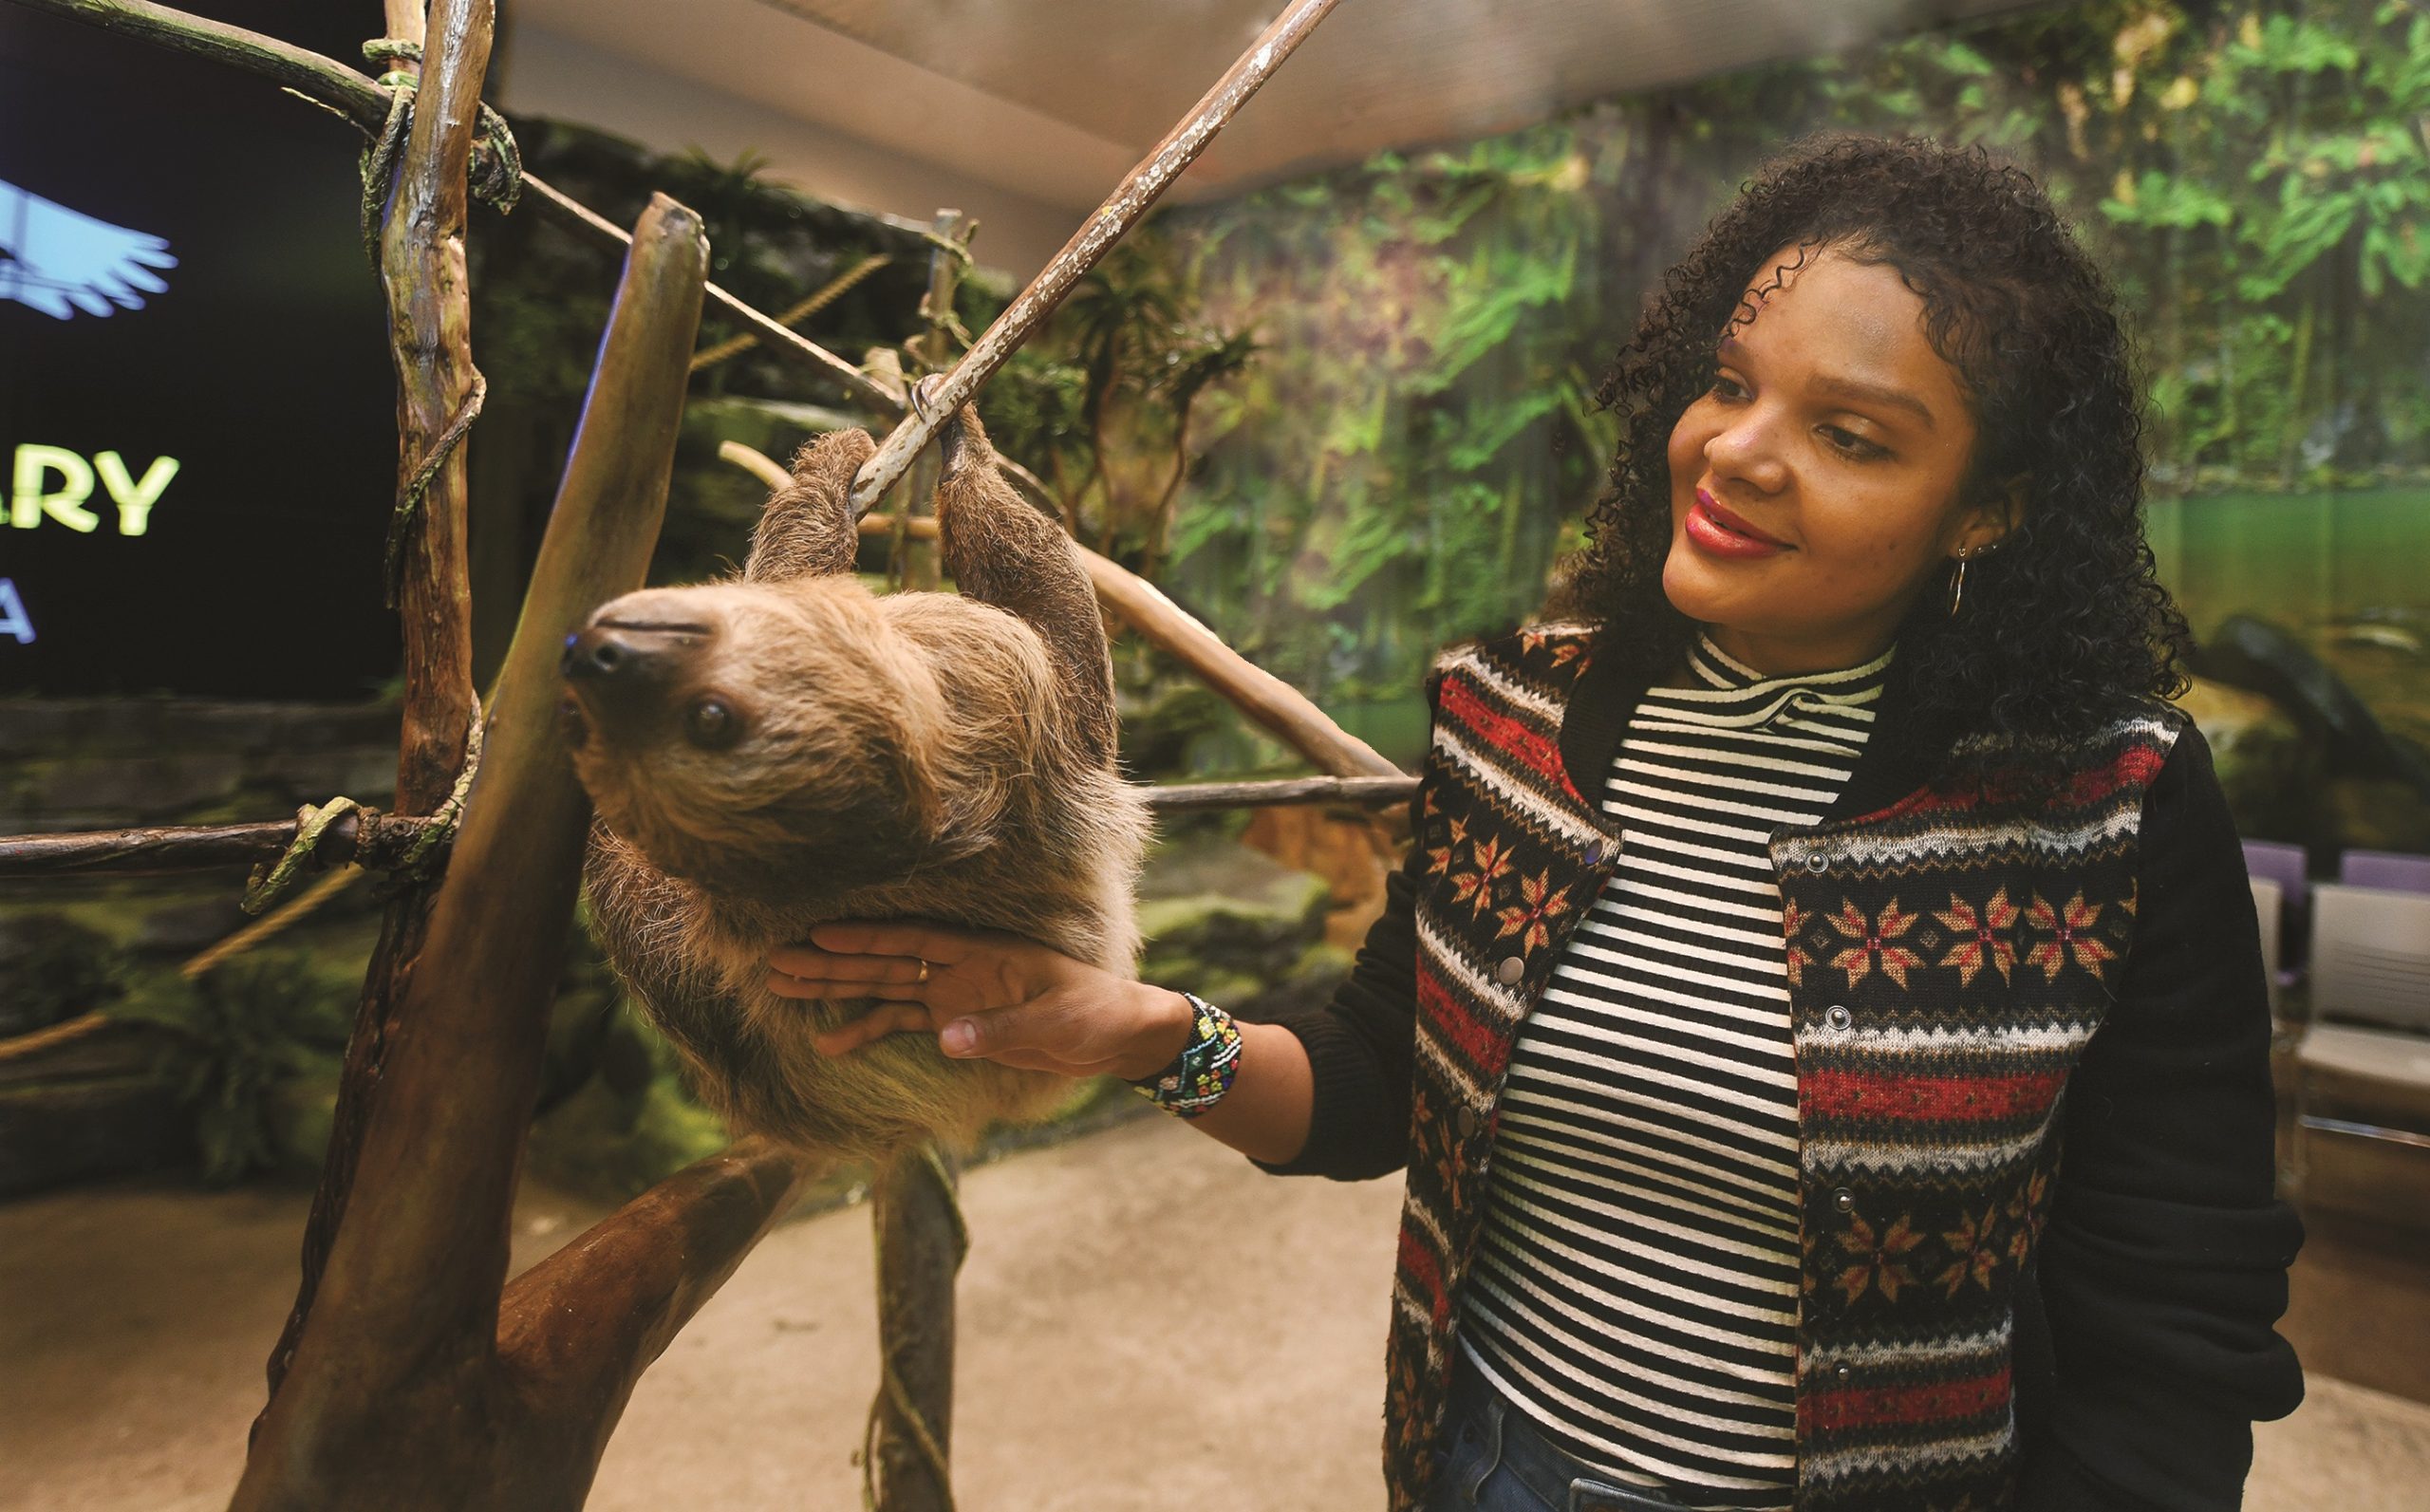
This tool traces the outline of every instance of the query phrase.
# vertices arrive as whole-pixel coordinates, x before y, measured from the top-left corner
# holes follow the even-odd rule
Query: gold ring
[[[922,958],[919,961],[919,973],[914,981],[919,984],[924,984],[929,980],[930,972],[930,963]]]

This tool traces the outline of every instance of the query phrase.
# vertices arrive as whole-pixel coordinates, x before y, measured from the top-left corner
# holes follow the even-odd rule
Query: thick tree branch
[[[434,39],[410,21],[407,29],[429,44],[405,145],[386,194],[380,224],[379,263],[398,390],[400,513],[417,488],[421,496],[402,537],[396,598],[402,642],[402,702],[395,803],[407,813],[435,813],[446,803],[472,751],[470,737],[478,709],[471,674],[470,592],[466,540],[468,476],[464,450],[439,439],[459,433],[479,382],[470,349],[470,301],[463,235],[469,202],[468,177],[495,17],[492,0],[436,0]],[[303,1240],[298,1295],[265,1369],[274,1411],[288,1364],[304,1332],[352,1194],[358,1150],[377,1098],[386,1049],[421,947],[430,893],[411,885],[389,900],[344,1057],[331,1129]],[[433,456],[443,458],[434,474],[425,469]]]
[[[509,1284],[501,1303],[497,1335],[500,1359],[554,1415],[596,1426],[595,1461],[639,1376],[791,1206],[820,1163],[754,1135],[677,1173],[638,1197]]]
[[[284,1387],[271,1402],[235,1506],[574,1506],[594,1459],[566,1454],[604,1441],[606,1428],[559,1400],[531,1402],[495,1354],[510,1204],[536,1085],[589,815],[555,717],[562,640],[601,602],[641,585],[664,510],[703,286],[707,252],[697,215],[657,196],[637,230],[573,449],[489,714],[482,759],[430,918],[425,948],[407,986],[357,1167],[351,1202]]]

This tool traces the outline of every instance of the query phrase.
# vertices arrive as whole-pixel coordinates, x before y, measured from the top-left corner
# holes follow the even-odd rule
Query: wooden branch
[[[538,1419],[496,1353],[512,1192],[534,1094],[589,815],[555,718],[561,642],[602,601],[641,585],[663,513],[706,271],[706,245],[693,213],[657,196],[638,227],[573,448],[489,713],[481,762],[430,918],[426,947],[406,989],[353,1184],[354,1194],[286,1380],[264,1416],[234,1507],[574,1507],[589,1478],[552,1474],[537,1491],[520,1465],[563,1462],[551,1435],[604,1444],[605,1425],[575,1419],[561,1402]]]
[[[952,363],[958,326],[953,310],[974,223],[959,210],[940,209],[931,221],[928,280],[918,310],[925,329],[904,345],[904,354],[925,371],[941,371]],[[927,448],[916,458],[896,495],[894,544],[889,566],[899,583],[911,589],[934,591],[942,587],[943,567],[933,528],[924,532],[916,527],[936,518],[936,495],[942,474],[942,456],[936,448]]]
[[[953,1512],[950,1456],[955,1336],[955,1281],[968,1245],[951,1172],[935,1146],[915,1146],[897,1152],[878,1172],[871,1207],[876,1243],[881,1382],[872,1412],[869,1479],[876,1486],[876,1512]]]
[[[86,874],[159,874],[250,865],[280,856],[295,838],[298,820],[209,827],[142,828],[119,831],[0,836],[0,878]],[[350,812],[329,824],[313,849],[314,863],[325,868],[352,863],[376,869],[394,868],[423,832],[427,819]]]
[[[367,133],[377,134],[388,111],[389,90],[351,67],[267,35],[140,0],[11,0],[15,4],[264,76],[336,111]]]
[[[421,45],[426,41],[426,0],[383,0],[385,38]],[[419,78],[421,65],[410,58],[397,58],[389,65],[394,71]]]
[[[1329,803],[1352,804],[1368,807],[1387,807],[1408,803],[1420,784],[1411,776],[1378,777],[1322,777],[1155,786],[1143,790],[1148,808],[1157,812]]]
[[[751,474],[773,493],[790,487],[792,480],[790,473],[767,455],[743,442],[728,439],[720,442],[719,457]],[[866,528],[870,522],[865,520],[863,533],[869,533]]]
[[[377,136],[388,113],[390,91],[371,78],[338,62],[270,37],[140,0],[9,0],[18,4],[263,75],[334,111],[369,135]],[[706,294],[776,349],[794,357],[887,414],[901,414],[905,406],[849,363],[713,284]],[[627,233],[528,171],[521,185],[572,226],[620,249],[630,241]],[[392,19],[400,4],[410,7],[413,0],[387,0]]]
[[[934,390],[933,401],[894,428],[855,479],[851,498],[855,514],[866,513],[907,472],[940,426],[960,409],[1061,302],[1071,289],[1143,215],[1339,0],[1294,0],[1196,105],[1116,187],[1101,206],[993,324]]]
[[[21,1059],[43,1053],[60,1044],[70,1042],[104,1029],[114,1021],[98,1011],[87,1011],[69,1018],[34,1031],[0,1039],[0,1062]]]
[[[470,348],[470,308],[463,236],[469,208],[468,175],[494,23],[493,0],[437,0],[433,9],[438,34],[416,95],[409,138],[382,225],[380,267],[388,300],[391,346],[399,377],[400,489],[421,469],[467,400],[477,378]],[[415,524],[398,607],[404,635],[403,718],[397,792],[397,809],[411,813],[432,812],[446,799],[464,757],[477,702],[472,679],[466,522],[466,454],[459,444],[426,489]]]
[[[577,1502],[637,1379],[787,1210],[822,1164],[755,1135],[661,1182],[513,1281],[502,1298],[497,1336],[500,1357],[540,1411],[596,1428],[588,1443],[567,1437],[565,1448],[586,1450],[577,1466],[581,1483],[565,1493]]]
[[[458,419],[479,381],[470,352],[470,302],[463,236],[469,203],[468,177],[494,23],[493,0],[435,0],[416,105],[381,220],[379,261],[398,386],[400,499]],[[478,703],[472,684],[466,453],[457,444],[425,487],[404,548],[397,602],[403,646],[403,691],[396,803],[408,813],[435,813],[449,797],[465,759]],[[303,1240],[298,1295],[265,1370],[272,1400],[255,1428],[267,1422],[309,1316],[351,1195],[357,1154],[371,1113],[388,1043],[421,950],[429,899],[427,888],[410,886],[389,900],[344,1056],[330,1132]]]
[[[1327,773],[1338,777],[1402,777],[1400,769],[1363,741],[1344,731],[1299,690],[1246,660],[1152,585],[1094,551],[1079,549],[1099,599],[1111,612],[1178,660],[1247,716]]]

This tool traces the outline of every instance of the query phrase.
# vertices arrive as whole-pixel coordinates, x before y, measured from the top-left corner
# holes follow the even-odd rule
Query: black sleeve
[[[2287,1306],[2287,1270],[2302,1239],[2295,1214],[2274,1199],[2274,1107],[2268,1062],[2271,1029],[2256,924],[2237,838],[2203,737],[2189,725],[2148,792],[2144,809],[2136,927],[2119,995],[2086,1049],[2067,1092],[2062,1162],[2038,1271],[2056,1381],[2044,1424],[2026,1445],[2020,1504],[2028,1512],[2151,1509],[2234,1512],[2252,1456],[2251,1421],[2287,1415],[2303,1396],[2295,1354],[2271,1327]]]
[[[1350,973],[1324,1005],[1272,1016],[1303,1043],[1314,1073],[1314,1097],[1308,1141],[1299,1155],[1288,1163],[1256,1163],[1274,1174],[1327,1176],[1338,1180],[1366,1180],[1388,1174],[1405,1165],[1410,1133],[1414,1042],[1416,938],[1413,908],[1425,864],[1420,795],[1411,805],[1411,845],[1403,864],[1387,877],[1385,909],[1369,930]]]

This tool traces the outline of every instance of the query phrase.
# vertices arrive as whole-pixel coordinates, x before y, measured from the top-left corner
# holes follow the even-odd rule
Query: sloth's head
[[[577,773],[607,825],[668,872],[721,892],[767,898],[838,891],[901,872],[930,848],[944,820],[935,762],[946,706],[932,673],[888,631],[870,594],[849,576],[765,585],[732,583],[630,593],[603,606],[568,643],[561,663],[567,694],[563,706]]]

